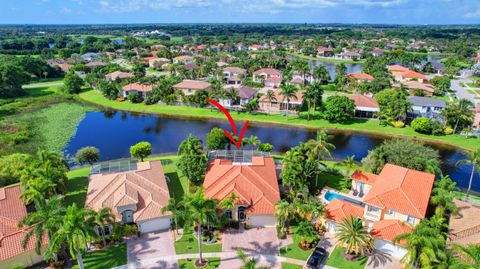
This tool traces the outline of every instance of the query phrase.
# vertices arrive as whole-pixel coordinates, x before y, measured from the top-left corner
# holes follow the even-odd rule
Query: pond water
[[[161,153],[176,152],[179,144],[190,134],[197,136],[204,140],[206,133],[215,127],[230,129],[229,123],[225,120],[200,120],[169,117],[112,111],[93,111],[87,113],[84,119],[80,124],[75,135],[65,148],[65,154],[73,156],[80,147],[89,146],[94,146],[100,149],[102,160],[108,160],[129,157],[129,147],[141,141],[147,141],[152,144],[154,153]],[[275,151],[284,152],[302,142],[315,137],[315,130],[300,127],[282,126],[250,123],[245,135],[247,137],[251,135],[258,136],[261,141],[270,143],[275,146]],[[368,152],[380,144],[386,138],[351,132],[339,132],[332,135],[332,142],[337,147],[333,152],[334,158],[339,159],[354,155],[356,160],[359,161],[366,156]],[[471,167],[466,165],[456,166],[456,161],[467,158],[460,150],[431,145],[440,151],[443,173],[451,176],[460,188],[467,188]],[[476,173],[472,189],[480,192],[480,176]],[[243,126],[243,122],[236,127],[239,131]]]
[[[308,60],[310,66],[312,70],[316,67],[320,65],[323,65],[328,71],[330,75],[330,81],[334,81],[336,77],[336,66],[341,64],[339,63],[326,62],[319,60]],[[353,63],[345,63],[346,68],[347,68],[346,72],[347,74],[356,73],[360,73],[362,70],[362,64],[358,63],[359,64]]]

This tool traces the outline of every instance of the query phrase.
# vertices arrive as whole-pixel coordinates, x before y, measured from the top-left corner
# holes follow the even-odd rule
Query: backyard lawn
[[[90,269],[102,269],[115,267],[120,266],[127,264],[126,243],[122,243],[117,245],[109,247],[109,248],[85,254],[84,253],[83,259],[84,263],[84,267]],[[78,269],[79,267],[76,262],[76,260],[74,260],[72,269]]]
[[[305,251],[300,248],[299,245],[300,240],[299,237],[294,234],[292,234],[293,239],[293,243],[284,247],[280,248],[280,256],[297,259],[300,260],[305,260],[305,262],[313,251],[313,249]],[[292,227],[291,225],[290,230],[295,230],[293,226]]]
[[[365,256],[361,258],[357,261],[348,261],[344,259],[343,254],[344,250],[340,247],[336,247],[333,252],[329,256],[326,264],[332,266],[339,268],[346,269],[363,269],[368,261],[368,257]]]
[[[477,139],[468,139],[464,136],[460,135],[433,136],[418,133],[408,126],[404,128],[397,128],[390,126],[381,126],[378,121],[374,120],[353,119],[341,124],[329,122],[319,118],[318,111],[309,122],[306,118],[306,112],[303,112],[301,116],[294,116],[292,115],[287,118],[281,115],[251,114],[244,112],[232,112],[231,114],[234,119],[239,121],[246,120],[253,122],[258,122],[284,124],[314,128],[326,128],[336,130],[347,130],[376,133],[393,136],[404,137],[409,137],[431,141],[445,143],[468,149],[474,149]],[[159,114],[184,116],[189,117],[195,117],[225,119],[224,114],[214,109],[181,106],[155,105],[135,104],[128,102],[120,102],[106,99],[99,93],[93,90],[89,90],[80,94],[79,97],[84,100],[91,103],[120,110]]]
[[[186,232],[181,238],[174,243],[176,254],[187,254],[198,253],[198,242],[191,232]],[[204,253],[211,252],[221,252],[222,250],[222,244],[218,243],[219,244],[202,244],[202,250]]]
[[[194,269],[196,268],[194,264],[195,259],[191,259],[190,261],[183,259],[179,260],[178,259],[178,264],[181,269]],[[209,260],[209,264],[207,267],[203,267],[207,269],[212,269],[217,268],[220,266],[220,262],[221,262],[220,258],[207,258],[208,262]]]
[[[281,263],[281,268],[284,269],[302,269],[303,267],[303,266],[295,264],[287,263]]]
[[[91,168],[86,167],[88,168],[84,168],[73,170],[67,173],[68,180],[66,184],[67,193],[65,196],[65,201],[67,206],[76,203],[81,207],[84,207],[88,185],[88,176]]]

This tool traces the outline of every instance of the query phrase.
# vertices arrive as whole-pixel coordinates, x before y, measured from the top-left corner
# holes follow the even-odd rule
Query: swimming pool
[[[362,206],[366,205],[363,202],[347,197],[340,194],[328,191],[327,191],[324,196],[326,200],[330,202],[334,199],[336,198],[337,199],[342,200],[355,204]]]

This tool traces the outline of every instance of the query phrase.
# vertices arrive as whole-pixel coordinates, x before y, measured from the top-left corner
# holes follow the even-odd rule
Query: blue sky
[[[193,22],[206,23],[270,22],[293,23],[374,23],[403,24],[480,24],[480,0],[16,0],[0,0],[0,24],[66,24],[99,23],[185,23]]]

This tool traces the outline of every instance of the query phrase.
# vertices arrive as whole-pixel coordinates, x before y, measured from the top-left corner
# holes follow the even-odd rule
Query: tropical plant
[[[328,158],[332,158],[331,150],[335,150],[335,146],[331,143],[327,141],[330,139],[330,138],[328,134],[323,130],[319,130],[316,134],[316,139],[311,139],[306,143],[308,150],[309,158],[313,159],[316,157],[318,161],[325,160]]]
[[[292,214],[292,207],[290,203],[288,201],[284,200],[279,200],[275,205],[275,215],[282,231],[285,231],[287,221],[291,218]]]
[[[374,240],[371,234],[367,230],[363,223],[362,219],[350,215],[349,219],[343,219],[337,228],[337,232],[338,244],[345,248],[346,254],[352,254],[357,256],[359,255],[363,256],[367,253],[371,252],[374,247]]]
[[[475,171],[475,170],[480,171],[480,148],[476,148],[476,149],[467,153],[468,159],[458,161],[456,165],[463,163],[472,165],[471,173],[470,174],[469,185],[467,189],[467,190],[466,194],[468,198],[471,188]]]
[[[79,149],[76,154],[75,156],[78,163],[82,164],[87,163],[91,165],[95,162],[97,162],[100,158],[100,153],[97,147],[84,147],[80,149]]]
[[[284,101],[286,100],[287,104],[286,108],[287,108],[286,118],[288,119],[289,109],[289,105],[291,100],[297,100],[297,98],[296,94],[298,90],[294,85],[288,84],[282,84],[280,87],[280,92],[283,98],[283,102]]]
[[[252,151],[255,147],[256,146],[260,144],[261,142],[257,136],[252,135],[250,136],[245,139],[244,138],[244,143],[248,145],[251,145],[252,149]]]
[[[269,104],[267,113],[268,112],[269,114],[270,110],[269,112],[271,105],[271,104],[273,101],[277,101],[276,96],[276,95],[273,90],[269,89],[266,93],[265,95],[265,99],[268,100]]]
[[[317,240],[319,235],[318,234],[315,228],[310,221],[301,221],[297,226],[293,227],[293,230],[296,236],[300,239],[300,243],[298,244],[304,248],[310,248],[313,242]]]
[[[466,246],[464,246],[456,244],[451,245],[455,254],[459,255],[460,264],[462,264],[467,268],[480,268],[480,245],[471,244]]]
[[[351,174],[356,167],[357,167],[357,163],[355,161],[355,155],[353,155],[348,157],[347,157],[340,162],[336,163],[336,165],[343,167],[343,175],[346,179],[350,178]]]
[[[112,212],[113,211],[109,208],[103,208],[96,212],[92,210],[90,213],[90,218],[91,218],[88,222],[93,223],[98,226],[97,227],[103,242],[103,246],[106,246],[106,244],[105,225],[110,225],[114,223],[115,221],[115,217]]]
[[[245,255],[244,251],[240,248],[238,248],[236,249],[237,255],[242,262],[244,264],[238,269],[267,269],[270,267],[257,267],[257,263],[254,257],[249,258]]]
[[[353,117],[355,109],[354,101],[343,95],[332,95],[334,96],[329,96],[326,100],[324,104],[323,118],[331,122],[344,122],[348,120]]]
[[[20,196],[24,201],[26,205],[32,204],[39,205],[44,204],[46,199],[47,199],[47,195],[51,195],[54,191],[52,191],[56,188],[56,184],[55,184],[49,180],[43,180],[39,178],[35,178],[26,182],[26,184],[22,186],[22,192]]]
[[[165,212],[170,211],[171,212],[174,224],[175,234],[178,234],[179,222],[186,222],[188,218],[187,213],[185,206],[185,204],[183,200],[178,200],[173,197],[170,197],[168,201],[168,202],[167,206],[163,207],[162,206],[161,213],[165,215]]]
[[[448,175],[442,176],[440,180],[435,181],[430,201],[431,204],[437,206],[440,210],[444,210],[452,214],[456,215],[459,211],[458,207],[454,204],[453,200],[455,199],[455,193],[453,192],[457,190],[456,183]]]
[[[140,142],[130,147],[130,153],[133,158],[141,159],[140,160],[142,163],[144,159],[144,158],[148,157],[152,152],[152,146],[149,142],[143,141],[144,142]]]
[[[180,145],[178,149],[178,154],[180,157],[177,166],[184,176],[191,182],[199,182],[203,179],[207,165],[207,160],[206,156],[203,151],[202,142],[199,138],[189,135],[189,137],[183,141]]]

